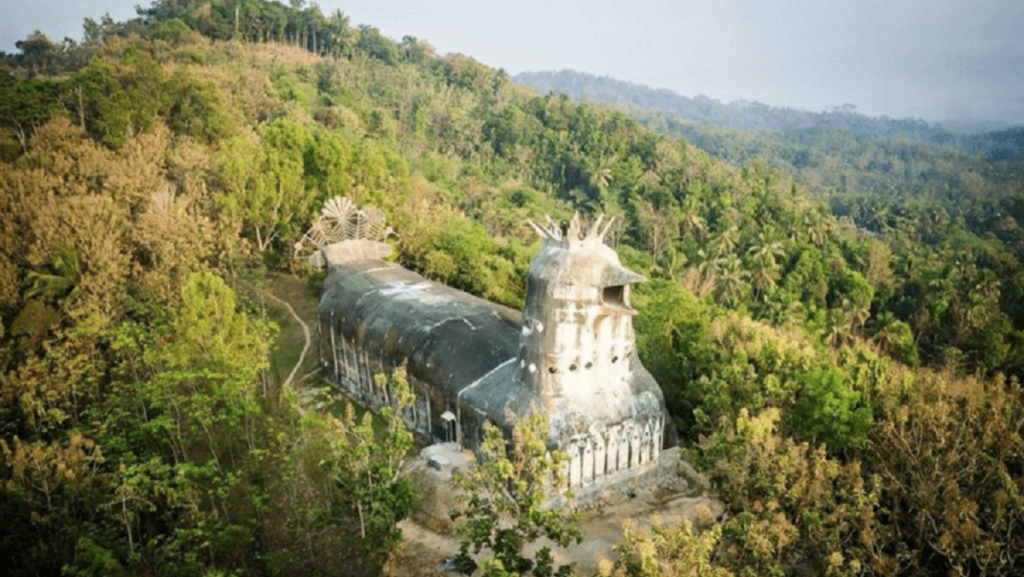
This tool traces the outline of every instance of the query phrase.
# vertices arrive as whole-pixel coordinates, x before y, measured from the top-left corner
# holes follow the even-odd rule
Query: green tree
[[[131,45],[119,59],[109,58],[95,58],[85,67],[74,74],[71,81],[82,98],[81,107],[77,112],[83,124],[105,144],[115,149],[119,149],[134,136],[148,131],[153,125],[153,121],[166,108],[167,96],[164,90],[166,78],[164,71],[143,45]]]
[[[339,133],[324,130],[319,132],[308,150],[306,159],[307,173],[307,183],[319,191],[321,198],[330,198],[337,195],[344,195],[350,193],[353,182],[352,171],[352,148]]]
[[[914,335],[908,323],[895,319],[891,313],[886,312],[878,318],[877,324],[879,328],[873,337],[875,342],[896,358],[912,366],[916,366],[919,362],[919,354],[914,342]]]
[[[400,58],[401,52],[399,48],[394,42],[383,36],[377,28],[365,24],[358,27],[358,39],[355,44],[355,48],[365,53],[371,57],[382,61],[387,64],[392,65],[397,64]]]
[[[306,168],[304,161],[312,141],[310,133],[303,126],[280,118],[267,126],[260,137],[248,136],[235,137],[224,143],[219,158],[219,184],[222,192],[217,198],[229,218],[242,224],[244,234],[250,235],[259,252],[266,251],[279,236],[287,242],[292,240],[311,212],[314,191],[307,187],[305,178]]]
[[[225,139],[234,132],[236,119],[227,111],[221,93],[213,82],[196,78],[184,68],[179,68],[167,82],[166,87],[168,102],[166,112],[168,126],[177,133],[187,135],[205,142],[217,142]]]
[[[465,509],[452,513],[453,520],[463,519],[456,528],[465,539],[455,560],[460,572],[470,576],[478,567],[469,552],[478,553],[486,547],[494,555],[482,563],[483,575],[487,577],[518,575],[531,575],[535,577],[569,576],[569,566],[554,567],[550,549],[543,547],[533,560],[523,557],[523,547],[543,535],[563,548],[582,541],[582,535],[577,526],[578,517],[568,512],[564,503],[545,504],[549,497],[573,498],[566,490],[568,481],[565,471],[567,456],[559,450],[550,451],[546,445],[548,425],[547,416],[533,412],[514,425],[511,456],[506,446],[507,442],[498,427],[487,426],[481,450],[483,461],[469,473],[456,476],[455,481],[464,492]]]
[[[246,447],[255,449],[255,441],[251,435],[262,412],[256,388],[260,371],[268,368],[266,340],[258,323],[236,310],[236,295],[219,276],[207,272],[190,275],[181,291],[182,305],[170,323],[175,340],[172,344],[150,351],[154,364],[164,369],[155,375],[146,388],[150,403],[165,415],[155,423],[165,430],[176,459],[186,461],[200,454],[210,454],[219,469],[226,467],[225,456]]]
[[[352,405],[348,405],[341,420],[333,420],[336,430],[335,459],[321,463],[330,472],[347,498],[349,509],[356,514],[363,546],[373,562],[380,564],[388,562],[391,574],[394,574],[393,555],[402,538],[402,532],[396,525],[411,513],[419,494],[408,478],[400,476],[402,466],[414,444],[413,434],[407,429],[401,414],[415,402],[404,368],[399,368],[389,380],[380,374],[374,376],[375,385],[385,389],[393,404],[380,409],[381,426],[376,427],[371,412],[366,412],[358,419]]]
[[[800,386],[798,399],[792,417],[795,427],[808,437],[824,442],[831,451],[840,451],[849,446],[859,447],[865,443],[872,423],[872,408],[861,402],[861,393],[851,389],[842,374],[834,370],[823,370],[798,375],[796,379]]]

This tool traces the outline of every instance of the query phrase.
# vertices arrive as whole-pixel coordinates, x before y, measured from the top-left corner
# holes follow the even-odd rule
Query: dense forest
[[[333,574],[359,560],[370,570],[384,565],[412,496],[404,485],[365,481],[393,478],[393,463],[410,442],[392,414],[377,426],[349,411],[337,417],[306,407],[266,369],[276,329],[257,296],[268,271],[305,275],[290,251],[326,200],[339,194],[382,209],[398,234],[397,260],[429,277],[512,307],[522,306],[526,267],[538,248],[525,218],[566,218],[577,210],[617,216],[614,237],[624,264],[650,278],[634,294],[641,357],[660,383],[689,457],[712,479],[729,513],[722,519],[627,536],[608,575],[783,575],[795,570],[830,575],[1012,575],[1024,572],[1024,272],[1022,268],[1024,197],[1018,174],[975,153],[865,136],[816,127],[804,145],[809,158],[851,139],[894,175],[883,195],[873,184],[809,182],[806,175],[753,154],[720,161],[685,137],[662,136],[625,112],[558,94],[541,95],[463,54],[440,55],[423,39],[388,40],[377,29],[300,2],[159,0],[128,22],[86,20],[81,43],[31,34],[0,62],[0,273],[0,511],[6,527],[0,546],[13,574],[120,575]]]

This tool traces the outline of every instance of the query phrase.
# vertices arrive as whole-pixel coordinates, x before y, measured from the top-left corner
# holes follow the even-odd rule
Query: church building
[[[600,487],[630,479],[656,461],[662,449],[676,445],[675,431],[665,409],[663,393],[638,358],[632,320],[637,311],[630,306],[630,286],[646,279],[622,266],[615,251],[605,243],[601,217],[585,230],[577,214],[570,223],[540,225],[530,222],[545,243],[530,265],[525,310],[521,313],[427,279],[398,265],[379,260],[388,248],[380,243],[350,240],[324,247],[316,258],[328,267],[317,317],[322,368],[348,395],[373,408],[390,403],[389,390],[375,386],[372,375],[405,366],[417,403],[403,415],[411,430],[436,442],[453,442],[473,450],[481,444],[486,422],[501,428],[510,436],[513,423],[533,410],[546,412],[549,421],[548,444],[569,454],[569,485],[577,490]]]

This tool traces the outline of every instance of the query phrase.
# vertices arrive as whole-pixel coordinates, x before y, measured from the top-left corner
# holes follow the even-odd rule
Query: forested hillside
[[[920,170],[903,168],[888,197],[843,195],[826,201],[793,175],[756,158],[733,166],[682,140],[657,134],[623,112],[553,94],[542,96],[462,54],[438,55],[427,42],[409,37],[393,42],[371,26],[352,27],[346,15],[258,0],[199,2],[161,0],[129,22],[86,21],[84,42],[54,43],[38,33],[23,41],[0,75],[0,202],[0,339],[0,510],[8,528],[0,546],[16,574],[330,574],[351,564],[352,542],[371,546],[362,557],[380,565],[388,552],[350,531],[368,494],[390,528],[409,495],[382,495],[352,484],[353,452],[354,426],[307,410],[265,372],[274,329],[248,295],[268,270],[305,274],[290,252],[325,200],[339,194],[383,209],[399,235],[397,259],[427,276],[510,306],[522,306],[526,267],[539,246],[524,219],[568,217],[574,209],[616,216],[615,240],[625,264],[650,278],[634,294],[641,355],[662,386],[687,450],[714,480],[730,511],[722,524],[667,529],[672,540],[624,542],[621,574],[686,574],[705,564],[725,575],[781,574],[795,567],[836,575],[1017,574],[1024,570],[1024,397],[1018,381],[1024,364],[1024,277],[1020,266],[1024,196],[1004,185],[993,195],[983,171],[961,175],[970,198],[910,194]]]
[[[527,72],[517,74],[514,79],[530,86],[542,94],[551,91],[563,92],[574,99],[621,105],[662,112],[669,116],[676,115],[688,122],[713,122],[724,127],[748,130],[773,130],[789,135],[791,131],[822,127],[831,127],[847,131],[856,136],[890,137],[900,135],[929,144],[949,144],[965,131],[948,129],[937,123],[929,123],[919,119],[872,118],[857,112],[855,105],[848,104],[820,112],[768,105],[754,101],[738,101],[724,103],[706,96],[686,97],[665,89],[655,89],[632,83],[570,70],[557,71]],[[970,126],[969,134],[1007,128],[1003,126]]]
[[[983,161],[1021,160],[1024,150],[1020,127],[1011,128],[1001,123],[960,124],[948,126],[910,118],[869,117],[857,112],[856,107],[849,104],[819,112],[767,105],[751,101],[737,101],[726,104],[702,95],[690,98],[662,89],[658,90],[635,84],[568,70],[519,73],[514,79],[530,86],[542,94],[552,91],[563,92],[575,100],[609,104],[625,109],[659,132],[681,137],[732,163],[741,162],[760,154],[774,166],[797,172],[811,164],[820,171],[820,163],[814,162],[814,157],[831,156],[856,171],[875,172],[880,165],[864,155],[864,148],[909,148],[916,157],[933,155],[951,168],[963,170]],[[923,170],[920,174],[931,180],[937,176],[936,171]]]
[[[706,96],[686,97],[665,89],[653,89],[645,86],[572,70],[555,71],[525,72],[515,75],[514,80],[530,86],[542,94],[552,91],[562,92],[574,99],[621,105],[678,116],[691,123],[712,122],[724,127],[748,130],[773,130],[789,136],[791,132],[820,127],[829,127],[844,130],[857,137],[870,136],[885,138],[901,135],[928,144],[962,144],[974,150],[978,136],[991,135],[993,142],[1012,140],[1010,127],[1004,123],[990,122],[946,126],[912,118],[870,117],[858,112],[855,105],[847,104],[817,112],[744,100],[724,103]]]

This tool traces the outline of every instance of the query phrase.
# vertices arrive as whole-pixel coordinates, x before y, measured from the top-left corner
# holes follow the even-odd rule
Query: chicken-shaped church
[[[314,258],[328,267],[318,314],[322,365],[341,389],[373,408],[389,402],[389,391],[374,385],[372,376],[405,365],[417,402],[404,416],[410,428],[437,442],[453,442],[475,450],[483,440],[484,425],[489,422],[510,434],[513,422],[535,409],[549,415],[549,443],[570,455],[569,484],[579,490],[626,481],[655,462],[661,450],[675,444],[675,432],[665,408],[662,392],[637,355],[632,319],[636,312],[630,305],[630,286],[646,279],[622,266],[616,252],[603,241],[611,222],[603,228],[601,217],[585,230],[578,215],[568,223],[556,224],[549,218],[545,227],[530,222],[545,243],[530,265],[524,313],[513,310],[429,280],[398,265],[379,260],[389,251],[386,244],[353,239],[323,247]]]

